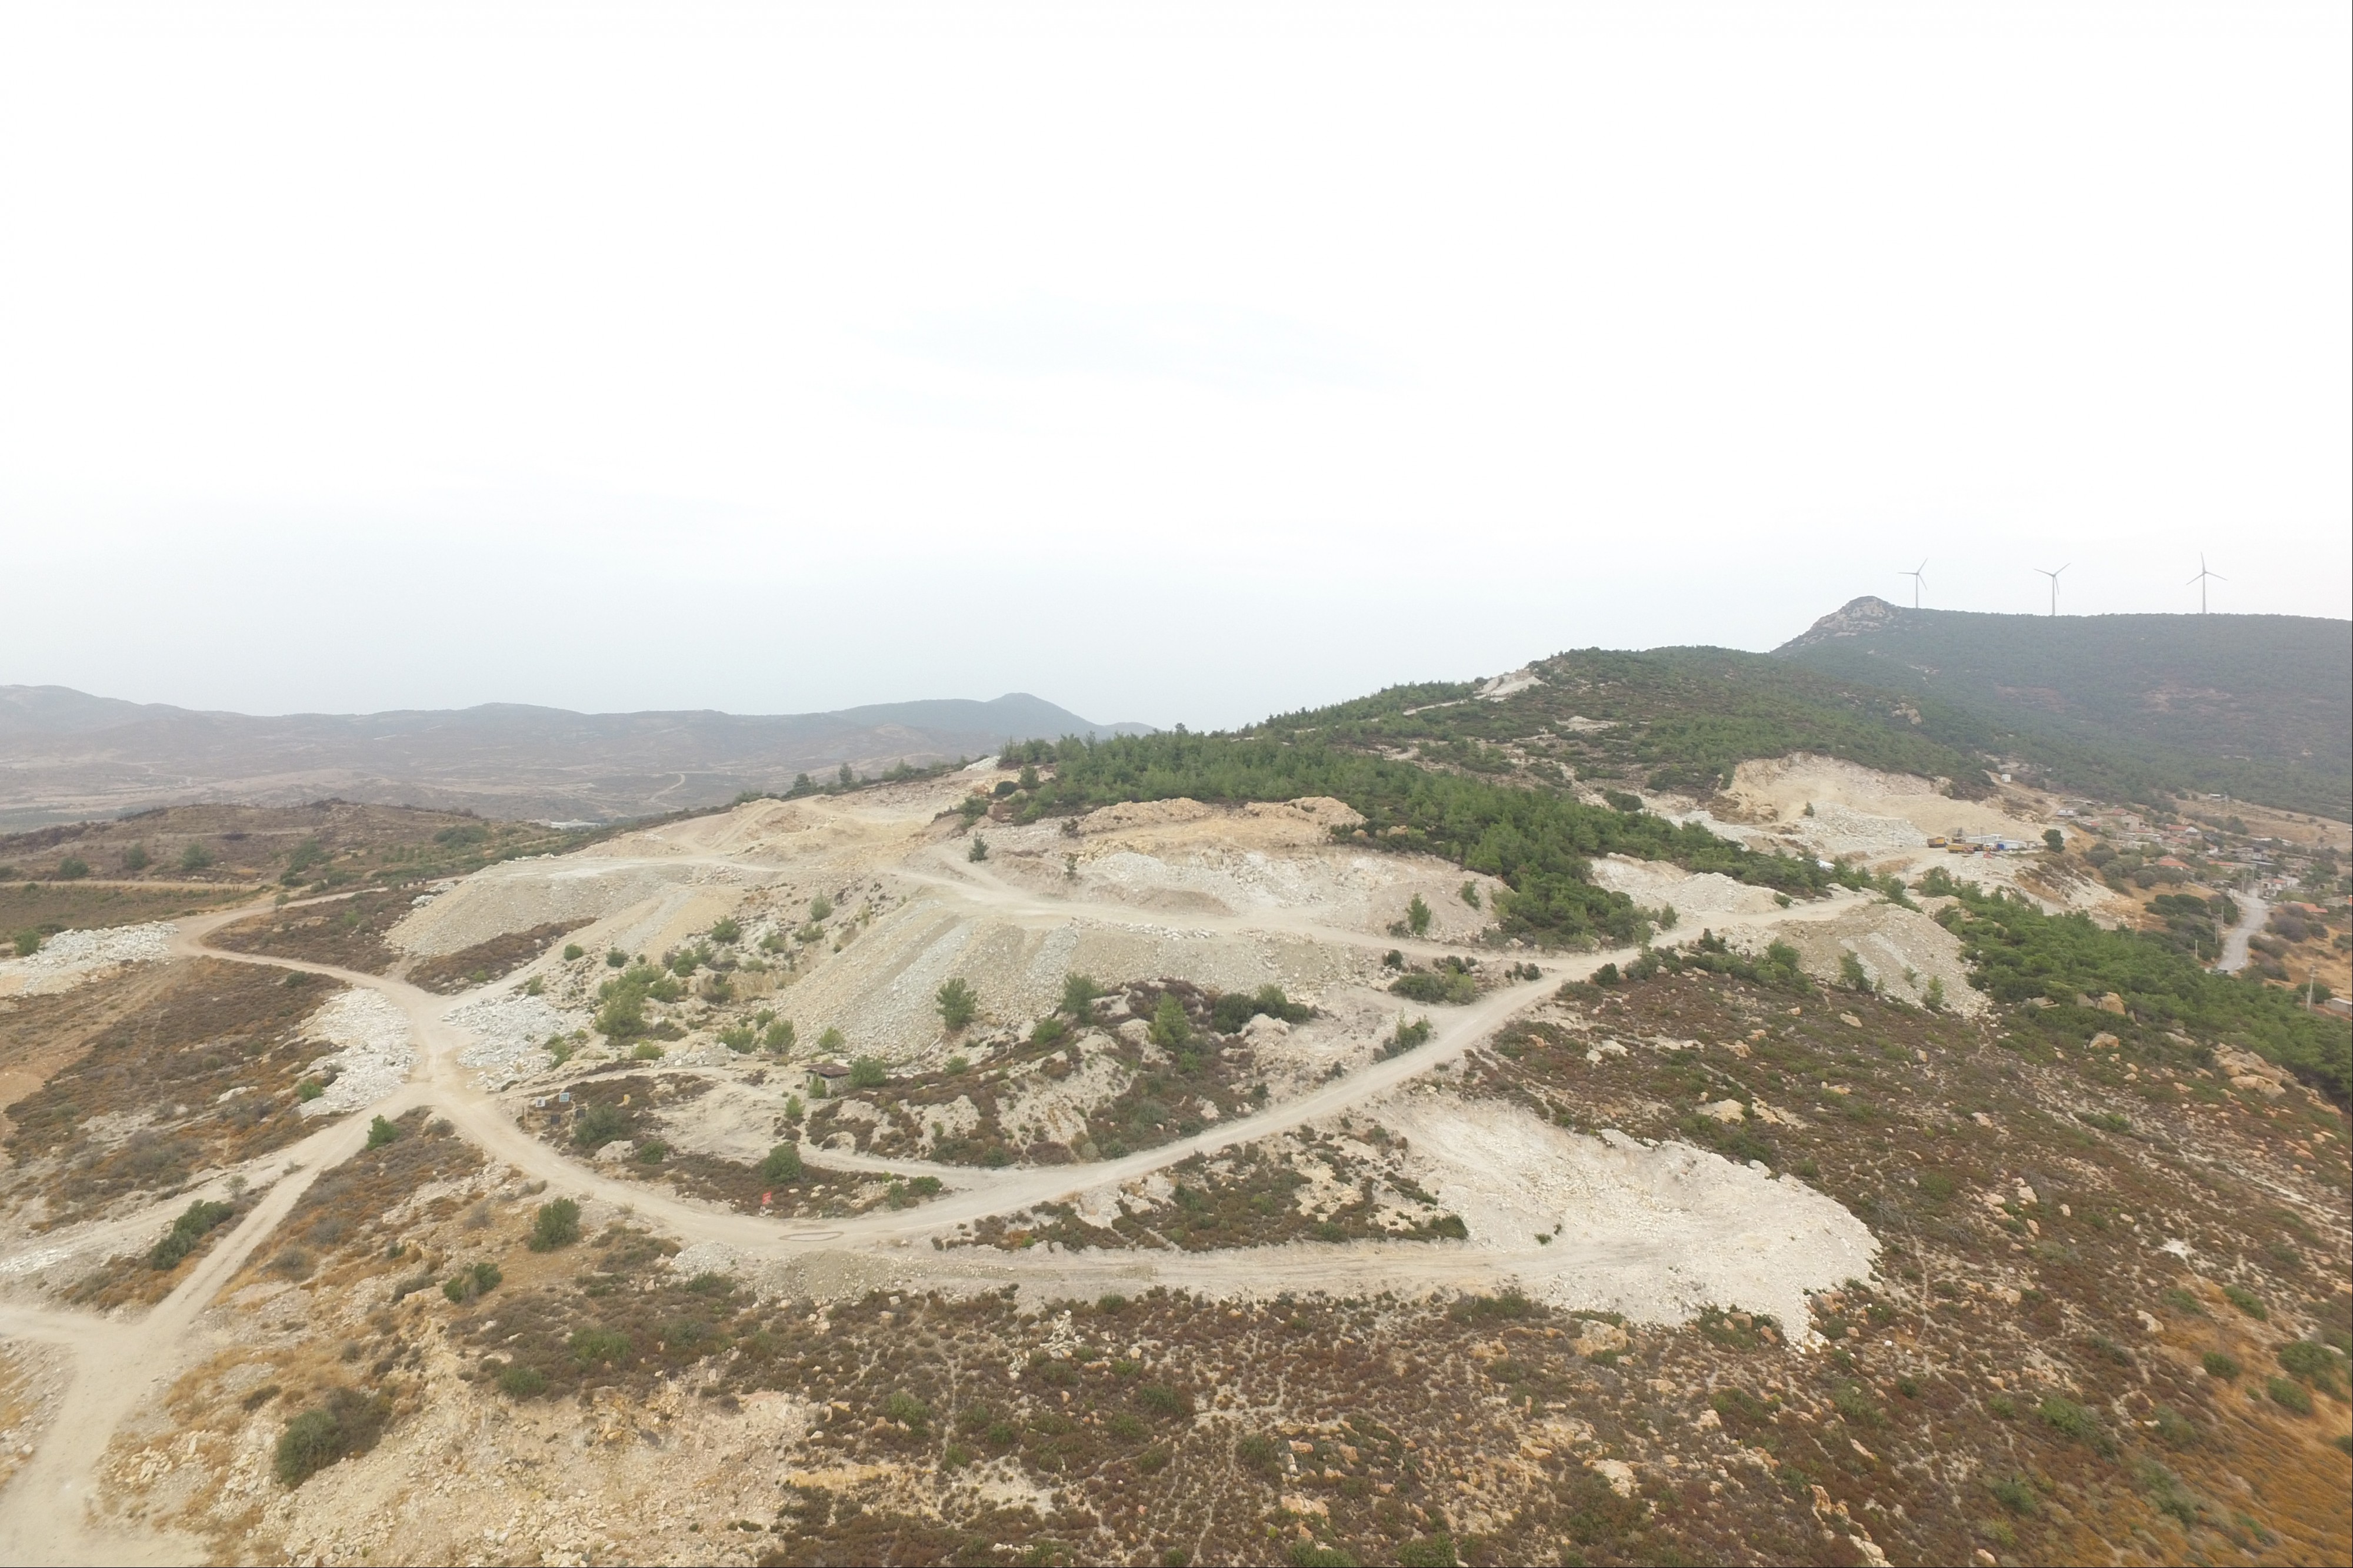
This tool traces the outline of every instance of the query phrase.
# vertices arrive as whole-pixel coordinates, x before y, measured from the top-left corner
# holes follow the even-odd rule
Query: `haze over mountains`
[[[722,802],[746,789],[781,789],[799,772],[829,773],[845,763],[862,773],[992,752],[1008,738],[1149,732],[1145,724],[1099,724],[1026,692],[987,700],[919,700],[810,714],[748,716],[705,710],[591,714],[527,705],[487,704],[463,710],[260,717],[122,701],[53,686],[0,686],[0,828],[22,828],[198,800],[285,805],[332,795],[358,801],[470,809],[497,817],[605,820]]]
[[[2353,816],[2353,622],[2276,616],[2030,616],[1907,609],[1868,596],[1841,606],[1767,657],[1704,648],[1593,657],[1681,669],[1693,655],[1734,661],[1742,679],[1672,678],[1621,714],[1652,773],[1680,754],[1668,731],[1680,732],[1699,762],[1665,780],[1671,787],[1705,787],[1739,756],[1822,746],[1821,723],[1867,724],[1894,749],[1880,764],[1965,777],[1982,763],[2023,764],[2051,786],[2115,798],[2203,790],[2343,819]],[[704,710],[595,714],[508,703],[458,710],[262,717],[116,700],[60,687],[0,687],[0,828],[23,828],[199,800],[280,805],[324,798],[469,809],[501,818],[608,820],[712,804],[849,764],[862,773],[991,752],[1008,739],[1148,732],[1142,723],[1098,723],[1032,695],[881,704],[815,714],[750,716]],[[1549,677],[1599,716],[1597,672],[1573,659]],[[1936,753],[1900,762],[1923,742]]]

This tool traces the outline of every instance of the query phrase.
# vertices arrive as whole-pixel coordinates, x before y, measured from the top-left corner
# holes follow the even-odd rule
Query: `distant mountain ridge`
[[[987,700],[929,700],[793,715],[740,715],[707,710],[592,714],[519,704],[488,704],[462,710],[265,717],[123,701],[59,687],[0,686],[0,828],[20,828],[197,800],[285,805],[332,795],[357,801],[470,809],[499,817],[606,819],[724,801],[744,790],[782,788],[799,772],[830,772],[846,763],[860,773],[989,753],[1008,739],[1150,732],[1146,724],[1099,724],[1026,692]]]
[[[1774,656],[1829,675],[1954,704],[1996,726],[2004,747],[2040,764],[2062,786],[2119,793],[2210,791],[2344,819],[2353,813],[2353,622],[2283,616],[2129,615],[2089,616],[2006,615],[1907,608],[1869,596],[1849,602],[1774,651]]]

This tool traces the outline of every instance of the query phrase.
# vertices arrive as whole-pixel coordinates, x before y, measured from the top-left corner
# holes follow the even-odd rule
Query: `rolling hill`
[[[744,790],[785,787],[797,772],[829,772],[845,763],[862,773],[990,752],[1010,737],[1142,733],[1143,724],[1098,724],[1025,692],[987,700],[931,700],[797,715],[744,716],[708,710],[594,714],[517,704],[488,704],[462,710],[265,717],[120,701],[58,687],[0,686],[0,830],[205,800],[284,805],[332,795],[356,801],[473,810],[504,818],[608,819],[723,802]]]
[[[2015,758],[2058,787],[2143,799],[2156,793],[2211,792],[2342,819],[2353,815],[2353,622],[2283,616],[2149,615],[2056,617],[1906,609],[1869,596],[1852,601],[1773,652],[1777,658],[1832,679],[1862,682],[1967,712],[1989,728],[1991,750]]]

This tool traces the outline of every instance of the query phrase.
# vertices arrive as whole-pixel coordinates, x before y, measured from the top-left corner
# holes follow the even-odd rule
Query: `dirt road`
[[[2264,901],[2252,893],[2240,892],[2230,895],[2242,910],[2239,920],[2224,936],[2220,958],[2214,968],[2220,973],[2235,973],[2244,968],[2249,962],[2250,942],[2269,919],[2270,908]]]
[[[281,1173],[243,1219],[145,1318],[127,1324],[30,1307],[0,1307],[0,1333],[54,1342],[73,1356],[71,1387],[33,1458],[0,1496],[0,1561],[53,1563],[178,1561],[202,1555],[201,1542],[164,1532],[125,1533],[103,1526],[90,1507],[107,1446],[124,1418],[210,1346],[199,1320],[222,1287],[265,1241],[317,1175],[364,1147],[368,1121],[429,1105],[490,1156],[567,1192],[628,1206],[685,1243],[716,1242],[752,1260],[830,1253],[892,1274],[992,1286],[1014,1279],[1058,1289],[1150,1276],[1208,1289],[1360,1289],[1377,1278],[1384,1289],[1486,1284],[1534,1259],[1535,1249],[1444,1255],[1397,1247],[1293,1250],[1282,1258],[1215,1254],[1075,1259],[1061,1254],[910,1253],[913,1245],[968,1221],[1054,1201],[1339,1113],[1452,1061],[1513,1016],[1546,998],[1559,977],[1505,987],[1441,1018],[1428,1046],[1330,1082],[1307,1095],[1158,1149],[1094,1164],[956,1175],[947,1195],[913,1210],[879,1212],[823,1225],[777,1223],[611,1179],[524,1132],[457,1061],[474,1037],[446,1021],[463,998],[434,994],[396,979],[311,962],[215,949],[204,940],[221,926],[255,911],[247,906],[182,921],[172,942],[174,955],[304,971],[377,992],[401,1009],[418,1047],[411,1078],[392,1094],[326,1127],[267,1162]],[[1331,942],[1441,952],[1439,944],[1393,942],[1322,925],[1296,910],[1269,912],[1187,921],[1238,934],[1274,931]],[[1067,921],[1074,908],[947,868],[920,878],[943,891],[1019,917]],[[0,1263],[39,1267],[56,1247],[139,1246],[166,1225],[185,1195]],[[1166,919],[1114,904],[1093,904],[1084,911],[1097,921],[1163,924]],[[1620,954],[1595,954],[1569,967],[1585,972]]]

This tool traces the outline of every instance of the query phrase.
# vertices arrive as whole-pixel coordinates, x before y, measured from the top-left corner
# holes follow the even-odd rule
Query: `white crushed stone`
[[[51,936],[34,954],[0,961],[0,994],[41,994],[69,990],[102,972],[124,964],[162,961],[169,957],[168,942],[174,928],[170,921],[90,930],[71,930]]]
[[[706,1272],[728,1273],[735,1271],[741,1255],[734,1249],[718,1242],[703,1242],[687,1246],[670,1259],[669,1267],[675,1272],[691,1278]]]
[[[1519,1247],[1534,1236],[1560,1228],[1558,1237],[1520,1269],[1529,1292],[1566,1306],[1611,1308],[1640,1322],[1682,1322],[1708,1304],[1769,1312],[1794,1341],[1810,1332],[1806,1294],[1873,1275],[1879,1245],[1862,1221],[1832,1199],[1799,1183],[1672,1141],[1650,1145],[1613,1129],[1590,1137],[1547,1123],[1517,1106],[1409,1091],[1378,1105],[1378,1120],[1410,1137],[1409,1170],[1443,1207],[1464,1217],[1472,1247]]]
[[[521,1068],[543,1064],[545,1058],[535,1056],[551,1035],[566,1035],[588,1026],[589,1015],[558,1008],[541,997],[517,994],[488,996],[461,1005],[448,1015],[446,1022],[476,1037],[476,1042],[459,1053],[459,1065],[482,1069],[483,1079],[511,1079]]]
[[[375,990],[353,987],[329,1000],[306,1021],[305,1033],[338,1049],[311,1064],[313,1073],[331,1066],[338,1074],[321,1097],[299,1105],[303,1117],[348,1112],[365,1107],[393,1092],[406,1080],[417,1057],[407,1019],[398,1006]]]
[[[34,1273],[73,1256],[75,1249],[70,1247],[47,1247],[0,1260],[0,1277]]]

